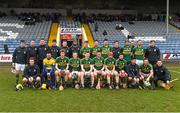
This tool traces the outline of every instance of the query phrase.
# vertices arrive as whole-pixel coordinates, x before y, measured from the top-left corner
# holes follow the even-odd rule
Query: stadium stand
[[[179,42],[180,36],[180,32],[176,29],[171,26],[169,28],[169,33],[167,37],[166,32],[166,26],[165,22],[153,21],[133,21],[133,25],[128,22],[122,22],[118,21],[108,22],[96,21],[93,23],[89,23],[90,28],[94,38],[100,40],[101,44],[100,42],[101,45],[104,38],[107,38],[103,36],[103,31],[106,30],[108,34],[107,37],[109,39],[111,46],[113,42],[113,41],[118,40],[123,44],[126,38],[121,31],[115,29],[116,24],[120,24],[131,33],[132,33],[136,36],[134,37],[142,37],[142,41],[144,37],[150,37],[148,38],[155,37],[162,37],[167,41],[161,41],[160,38],[157,42],[157,45],[161,50],[164,53],[179,53],[180,51],[180,40]],[[143,44],[144,48],[148,46],[148,42],[144,41]],[[95,32],[95,23],[97,23],[98,27],[98,31]]]
[[[81,23],[78,21],[72,21],[64,20],[60,20],[60,24],[61,28],[77,28],[81,27]]]
[[[19,40],[25,40],[27,44],[28,44],[31,39],[35,39],[36,41],[36,43],[38,43],[40,38],[45,38],[47,40],[49,36],[51,25],[52,21],[51,20],[47,21],[38,22],[34,25],[25,25],[25,21],[23,21],[16,17],[6,16],[8,17],[4,17],[0,18],[0,53],[4,53],[4,49],[3,47],[4,45],[8,45],[10,53],[12,53],[14,50],[19,44]]]

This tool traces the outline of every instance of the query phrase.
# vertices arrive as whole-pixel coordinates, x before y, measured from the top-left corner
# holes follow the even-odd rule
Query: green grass
[[[24,112],[28,111],[35,112],[35,111],[42,112],[68,112],[72,111],[81,112],[117,112],[124,111],[128,112],[133,111],[146,112],[150,111],[163,112],[170,111],[168,112],[179,111],[180,113],[180,81],[173,82],[174,88],[169,91],[159,88],[156,90],[144,90],[130,89],[110,90],[106,89],[98,90],[93,90],[87,89],[83,90],[67,89],[62,92],[58,91],[44,91],[27,89],[20,92],[15,92],[14,87],[15,77],[10,72],[9,68],[1,66],[0,75],[0,111],[13,112]],[[168,65],[172,73],[173,78],[180,78],[180,66],[176,66]]]

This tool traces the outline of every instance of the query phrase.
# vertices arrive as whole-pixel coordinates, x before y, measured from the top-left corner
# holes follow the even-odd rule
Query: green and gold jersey
[[[80,52],[81,56],[84,58],[86,53],[89,52],[91,52],[91,48],[88,47],[84,48],[86,47],[82,48],[81,47]]]
[[[142,64],[140,67],[141,72],[145,74],[151,73],[150,72],[153,68],[151,64],[146,65]]]
[[[101,47],[101,54],[103,58],[107,58],[108,56],[108,52],[111,51],[112,51],[112,47],[108,45],[106,47],[105,45]]]
[[[133,49],[133,51],[135,58],[139,60],[143,60],[144,58],[144,49],[141,47],[137,46],[137,47]]]
[[[90,59],[86,59],[84,57],[81,61],[81,65],[82,64],[84,69],[86,70],[84,71],[89,71],[90,70],[90,66],[93,64],[93,60],[89,58]]]
[[[79,58],[74,59],[76,58],[71,58],[69,61],[70,70],[73,71],[80,71],[80,62],[81,62]]]
[[[116,62],[115,58],[106,58],[104,62],[104,63],[107,67],[108,70],[113,70],[113,66],[114,67]]]
[[[95,57],[93,58],[94,68],[97,70],[101,70],[103,68],[104,62],[104,58],[103,57],[99,58]]]
[[[118,71],[125,70],[126,64],[127,66],[127,61],[123,59],[121,60],[122,59],[117,59],[116,62],[115,67],[116,65],[116,70]]]
[[[94,58],[95,57],[97,52],[100,51],[101,53],[101,48],[99,47],[95,47],[91,48],[91,54],[92,52],[91,58]]]
[[[65,56],[64,58],[60,57],[57,57],[56,60],[56,64],[58,64],[58,68],[62,70],[66,69],[67,66],[69,62],[69,58]]]
[[[131,60],[132,50],[130,46],[125,46],[122,48],[122,52],[124,56],[124,58],[127,62]]]

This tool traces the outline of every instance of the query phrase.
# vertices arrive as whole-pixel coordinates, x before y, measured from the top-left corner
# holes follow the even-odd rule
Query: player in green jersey
[[[84,41],[83,46],[80,50],[81,59],[82,58],[84,58],[86,53],[87,52],[91,52],[91,50],[88,46],[88,41]]]
[[[132,53],[132,49],[129,44],[128,40],[126,40],[125,43],[124,47],[122,48],[121,53],[123,53],[124,57],[125,60],[129,63],[131,60]]]
[[[107,58],[108,56],[108,52],[112,51],[112,48],[109,44],[108,39],[104,39],[104,44],[101,48],[101,54],[103,58]]]
[[[99,44],[98,40],[95,40],[94,45],[93,49],[92,47],[91,50],[91,54],[92,52],[91,57],[92,58],[96,57],[97,52],[102,50],[101,49],[99,46]]]
[[[152,84],[153,75],[153,68],[151,64],[149,63],[148,59],[144,59],[143,62],[143,63],[140,67],[140,72],[141,80],[143,81],[144,85],[145,86],[147,86],[154,85],[149,83],[151,82]]]
[[[69,79],[72,79],[73,80],[73,84],[77,90],[78,89],[79,89],[80,74],[80,62],[81,62],[79,58],[78,57],[78,53],[77,52],[73,52],[73,55],[72,56],[74,57],[69,60],[69,65],[70,69],[69,67],[70,73]]]
[[[105,58],[101,57],[101,53],[99,50],[96,55],[97,56],[93,58],[93,62],[94,66],[93,65],[94,74],[94,78],[97,79],[98,82],[96,86],[96,89],[100,89],[101,87],[100,83],[101,85],[100,81],[101,83],[101,78],[106,78],[106,73],[104,71],[104,59]]]
[[[104,62],[105,66],[105,70],[107,77],[107,82],[110,90],[111,88],[112,90],[112,83],[111,83],[114,77],[115,67],[115,63],[116,61],[114,57],[113,59],[113,53],[111,52],[108,53],[108,58],[106,58]]]
[[[134,57],[136,58],[136,62],[139,66],[143,64],[144,54],[144,50],[142,46],[142,40],[138,40],[137,43],[137,47],[133,48],[133,51],[132,49]]]
[[[86,58],[81,59],[81,87],[83,90],[84,86],[84,81],[85,77],[90,78],[91,78],[91,88],[95,87],[94,86],[94,82],[93,69],[93,61],[90,57],[90,52],[86,52],[85,57]]]
[[[127,80],[128,74],[126,72],[127,61],[125,60],[123,54],[120,54],[119,57],[120,58],[116,60],[116,64],[115,65],[116,69],[115,73],[116,79],[116,89],[119,89],[119,86],[118,85],[120,80],[120,86],[123,86],[123,88],[127,88]]]
[[[63,50],[60,50],[60,56],[56,58],[56,67],[55,65],[56,71],[55,70],[56,84],[58,88],[65,80],[65,85],[66,87],[66,83],[68,79],[69,74],[70,74],[68,70],[69,64],[69,58],[65,56],[65,50],[61,49]]]

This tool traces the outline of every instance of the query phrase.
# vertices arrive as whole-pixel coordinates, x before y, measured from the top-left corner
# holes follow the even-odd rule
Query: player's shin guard
[[[107,82],[110,87],[111,84],[111,77],[109,76],[107,76]]]
[[[115,79],[116,83],[116,87],[119,87],[119,76],[115,76],[116,81]]]
[[[65,81],[63,76],[60,76],[60,80],[59,85],[64,85],[64,81]]]
[[[85,87],[84,84],[84,76],[81,76],[81,88],[83,89]]]
[[[95,87],[94,86],[94,76],[92,74],[91,79],[91,88]]]
[[[154,88],[155,90],[156,84],[155,86],[155,81],[152,79],[150,80],[151,86],[152,91]]]
[[[16,74],[16,86],[19,82],[19,74]]]
[[[123,88],[127,88],[127,77],[122,77],[122,86]]]

